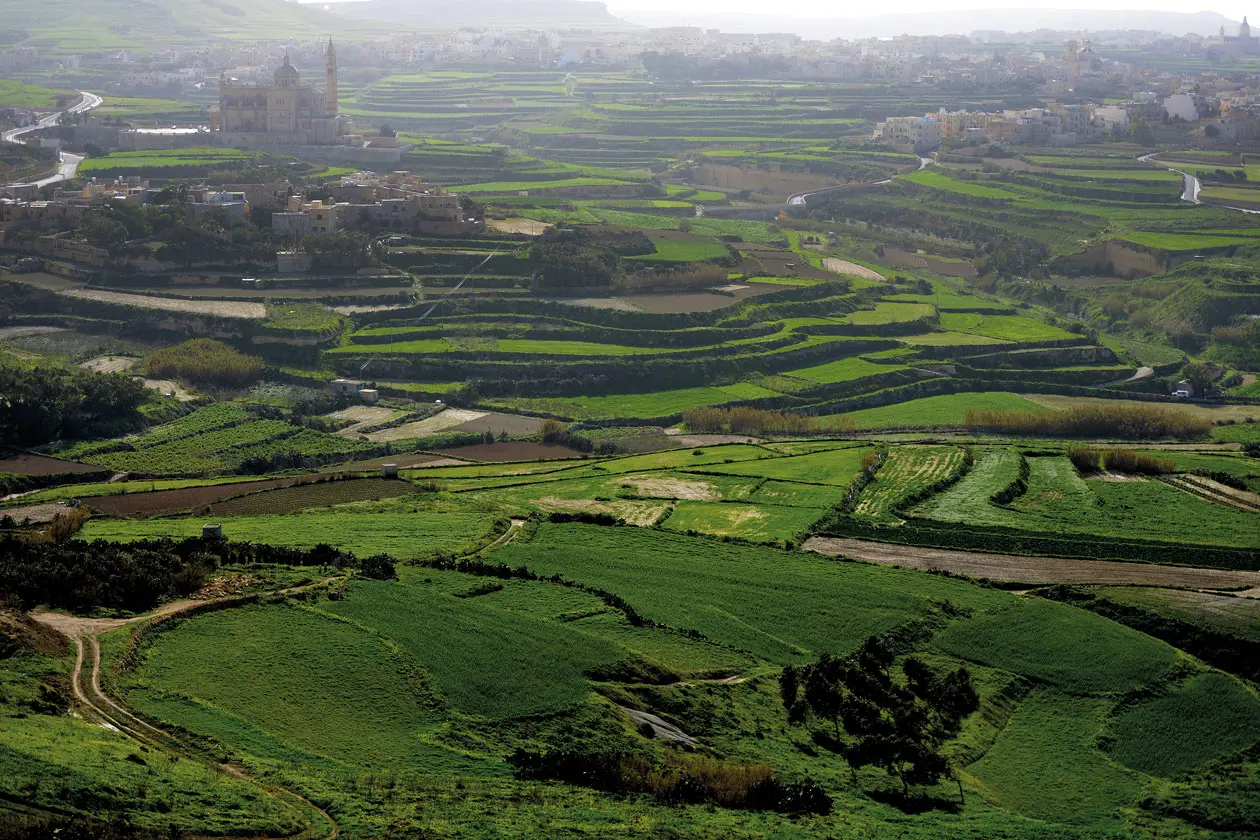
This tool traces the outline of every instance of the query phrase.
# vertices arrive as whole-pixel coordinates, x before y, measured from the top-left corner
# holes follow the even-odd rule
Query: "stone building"
[[[271,85],[256,84],[225,77],[220,80],[220,99],[217,108],[211,108],[211,130],[217,134],[216,140],[222,145],[256,147],[337,145],[347,132],[343,119],[338,115],[337,68],[335,49],[330,39],[326,53],[326,90],[320,91],[302,82],[302,77],[286,55],[281,66],[276,70]]]

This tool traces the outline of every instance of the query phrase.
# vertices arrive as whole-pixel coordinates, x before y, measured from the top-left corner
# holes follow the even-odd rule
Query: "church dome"
[[[300,75],[296,68],[291,65],[288,55],[286,53],[282,66],[276,70],[274,77],[277,86],[295,86],[300,80]]]

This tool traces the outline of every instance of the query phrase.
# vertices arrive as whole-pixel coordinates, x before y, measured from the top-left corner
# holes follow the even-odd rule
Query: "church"
[[[341,143],[347,127],[338,112],[336,51],[330,38],[326,52],[326,83],[322,93],[304,82],[286,53],[282,64],[275,72],[272,85],[248,83],[225,77],[220,79],[219,107],[210,109],[211,131],[217,134],[216,141],[221,145],[260,148],[272,146],[307,146],[336,145]]]
[[[1252,36],[1247,18],[1245,15],[1236,37],[1226,35],[1224,27],[1221,27],[1219,41],[1208,48],[1209,55],[1232,58],[1236,57],[1260,55],[1260,39]]]

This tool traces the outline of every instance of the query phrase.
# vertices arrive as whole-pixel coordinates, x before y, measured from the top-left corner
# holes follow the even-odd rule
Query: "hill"
[[[685,5],[673,10],[619,8],[629,21],[646,26],[701,25],[730,31],[793,32],[807,38],[846,38],[893,37],[904,34],[915,35],[966,34],[979,30],[1012,33],[1031,32],[1043,29],[1063,31],[1150,30],[1181,36],[1192,33],[1207,36],[1216,34],[1221,26],[1233,33],[1238,23],[1218,13],[1206,11],[1193,13],[1146,10],[1125,11],[1093,9],[1017,9],[949,10],[876,14],[871,16],[815,18],[801,16],[723,12],[699,17]]]
[[[26,43],[54,53],[88,52],[122,48],[144,50],[182,44],[198,44],[210,41],[242,41],[272,39],[281,34],[295,38],[327,36],[330,32],[347,35],[347,29],[357,33],[355,26],[316,7],[276,0],[251,0],[239,3],[228,0],[196,0],[186,3],[173,0],[53,0],[43,3],[30,3],[23,0],[0,0],[0,17],[7,26],[31,33]]]
[[[484,25],[491,20],[497,28],[546,28],[572,26],[597,27],[604,29],[625,29],[630,25],[610,14],[605,3],[586,0],[529,0],[522,2],[507,0],[478,0],[457,4],[431,2],[410,2],[406,0],[366,0],[362,2],[342,2],[325,6],[334,13],[357,19],[379,21],[422,29],[441,29]]]

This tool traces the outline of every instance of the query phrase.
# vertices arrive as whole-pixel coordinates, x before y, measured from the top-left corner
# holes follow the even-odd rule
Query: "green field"
[[[1036,819],[1095,827],[1117,826],[1120,822],[1120,809],[1132,803],[1142,789],[1139,775],[1118,769],[1094,746],[1111,702],[1105,699],[1075,697],[1041,687],[1023,702],[989,753],[967,771],[977,778],[986,794],[999,804]]]
[[[1254,744],[1260,723],[1260,701],[1244,684],[1217,673],[1208,673],[1193,678],[1165,695],[1143,703],[1121,714],[1111,725],[1115,740],[1109,751],[1114,759],[1137,770],[1157,776],[1174,777]]]
[[[696,388],[640,394],[627,394],[554,398],[514,399],[494,400],[489,403],[502,408],[551,413],[577,420],[597,420],[617,418],[650,418],[667,416],[693,408],[778,396],[777,392],[749,383],[737,383],[732,385]]]
[[[1066,457],[1029,457],[1030,476],[1028,492],[1005,508],[990,503],[989,497],[1011,484],[1018,475],[1020,455],[1012,450],[993,450],[977,458],[977,466],[963,481],[923,507],[920,513],[940,521],[1007,527],[1038,532],[1083,534],[1104,537],[1135,537],[1148,540],[1255,548],[1255,520],[1251,513],[1192,496],[1159,481],[1141,479],[1117,481],[1082,478]]]
[[[674,627],[697,630],[712,641],[742,649],[772,662],[802,661],[812,650],[851,650],[871,633],[887,631],[928,608],[928,597],[948,598],[975,606],[1000,603],[1005,596],[990,594],[944,579],[923,578],[907,591],[898,572],[765,549],[754,549],[635,529],[612,529],[575,525],[543,527],[532,544],[499,548],[494,557],[509,564],[523,563],[541,575],[562,574],[565,578],[619,593],[645,615]],[[688,591],[688,599],[672,598],[671,592]]]
[[[978,315],[971,313],[947,313],[941,314],[941,329],[971,333],[996,339],[1019,342],[1068,341],[1078,338],[1073,333],[1023,316],[991,315]]]
[[[1020,56],[1043,54],[1051,71],[1065,45],[1018,34],[985,46],[982,88],[953,88],[958,50],[921,40],[864,43],[856,72],[833,73],[831,59],[782,54],[775,37],[719,57],[685,48],[686,32],[637,34],[593,3],[534,29],[513,4],[498,3],[499,38],[462,29],[408,70],[397,51],[417,25],[440,28],[472,7],[383,21],[277,0],[70,4],[2,1],[4,49],[35,47],[40,61],[0,83],[0,104],[53,109],[63,87],[116,91],[120,66],[164,68],[191,49],[279,64],[278,32],[316,91],[328,32],[349,57],[339,76],[341,112],[367,136],[390,126],[407,146],[390,168],[463,195],[486,227],[443,236],[357,214],[347,236],[303,240],[319,265],[274,279],[274,253],[295,243],[269,229],[265,208],[242,220],[184,219],[177,204],[118,206],[64,236],[110,247],[103,266],[8,273],[0,287],[0,515],[0,835],[20,840],[99,837],[105,820],[120,838],[201,837],[720,840],[1238,840],[1260,836],[1260,699],[1253,681],[1260,634],[1258,492],[1255,320],[1260,310],[1260,216],[1179,200],[1180,176],[1138,159],[1152,149],[1118,136],[1072,146],[946,144],[930,166],[871,141],[874,118],[957,108],[999,110],[1032,105]],[[1117,423],[1097,437],[1174,464],[1172,475],[1077,472],[1066,441],[966,428],[968,411],[1047,413],[1083,406],[1180,410],[1215,423],[1198,441],[1135,440]],[[97,155],[83,162],[82,179],[136,176],[163,185],[290,181],[311,200],[352,170],[222,146]],[[233,371],[184,383],[189,403],[87,373],[121,355],[141,360],[183,339],[211,335],[263,360],[243,385]],[[107,95],[97,118],[140,126],[205,124],[214,84],[151,98]],[[1122,61],[1139,81],[1150,67],[1241,78],[1258,62],[1161,56],[1152,44],[1102,45],[1099,61]],[[1183,168],[1244,170],[1249,178],[1205,187],[1205,198],[1250,202],[1260,163],[1241,145]],[[1208,363],[1222,398],[1170,401],[1185,362]],[[50,155],[14,145],[0,159],[2,181],[30,179]],[[1216,144],[1175,121],[1150,127],[1164,150]],[[390,442],[387,426],[441,415],[440,433]],[[902,52],[942,75],[867,72]],[[88,465],[83,485],[37,454]],[[968,708],[956,727],[935,701],[952,696]],[[832,260],[873,269],[865,278],[826,270]],[[190,261],[152,262],[213,240]],[[1232,497],[1192,470],[1247,488]],[[377,395],[344,392],[334,379],[356,379]],[[942,773],[904,774],[916,756]],[[712,424],[689,409],[732,408]],[[154,297],[198,300],[158,311]],[[227,546],[202,536],[219,523]]]
[[[653,254],[631,257],[639,261],[678,262],[692,262],[716,259],[727,256],[728,252],[726,247],[712,238],[694,237],[683,237],[656,238],[654,243],[656,250]]]
[[[958,180],[930,169],[926,169],[898,177],[901,180],[929,188],[948,191],[971,197],[989,199],[1017,199],[1021,197],[1018,193],[1013,193],[999,188]]]
[[[372,513],[346,508],[320,512],[275,516],[216,517],[215,521],[222,524],[225,537],[235,540],[309,548],[322,543],[363,556],[385,552],[401,558],[424,556],[440,551],[449,551],[489,534],[494,517],[476,513],[412,511],[395,513]],[[90,522],[82,533],[85,539],[102,539],[123,542],[166,537],[179,538],[200,535],[204,519],[100,520]]]
[[[698,501],[679,501],[663,524],[665,528],[678,531],[695,531],[707,534],[738,537],[756,542],[767,542],[799,539],[826,512],[820,508],[702,502]]]
[[[940,648],[953,655],[1023,676],[1070,693],[1123,693],[1154,681],[1173,666],[1178,659],[1173,649],[1145,635],[1102,618],[1046,601],[1033,598],[1019,599],[968,622],[948,627],[936,640]]]
[[[232,149],[206,148],[194,148],[166,151],[115,152],[102,157],[88,159],[81,164],[79,171],[85,175],[117,173],[126,173],[155,170],[174,168],[197,168],[206,170],[240,168],[257,159],[259,154]]]
[[[903,403],[853,411],[839,417],[852,419],[860,428],[902,427],[927,428],[938,426],[961,426],[965,420],[966,412],[970,410],[1017,411],[1021,412],[1046,410],[1041,406],[1015,394],[1000,392],[966,393],[923,398]]]
[[[19,81],[8,79],[0,79],[0,107],[9,107],[42,110],[54,110],[62,97],[74,97],[73,92],[25,84]]]

